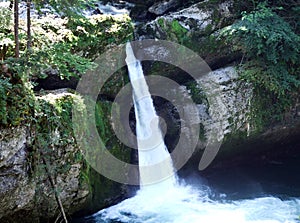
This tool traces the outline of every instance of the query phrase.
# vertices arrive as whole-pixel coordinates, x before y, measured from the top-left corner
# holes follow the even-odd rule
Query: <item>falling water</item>
[[[136,131],[138,148],[139,160],[140,182],[141,188],[160,187],[161,190],[163,186],[167,189],[175,185],[176,182],[172,160],[164,142],[162,132],[159,123],[159,119],[156,113],[150,93],[142,69],[141,62],[136,59],[130,43],[127,43],[126,48],[126,62],[128,66],[130,80],[133,90],[133,97],[136,120]]]
[[[114,222],[131,223],[244,223],[299,223],[300,207],[300,199],[292,197],[285,200],[266,194],[262,197],[261,193],[257,193],[257,197],[253,197],[246,199],[233,200],[226,198],[227,194],[221,194],[215,193],[213,189],[199,181],[196,188],[185,184],[184,182],[178,183],[175,178],[171,159],[163,140],[162,132],[159,126],[159,119],[156,114],[146,81],[143,74],[141,63],[135,57],[130,44],[127,44],[126,49],[127,56],[126,60],[130,76],[130,80],[133,88],[133,96],[136,119],[136,131],[138,146],[141,190],[137,192],[136,196],[123,201],[117,205],[104,209],[80,222],[93,223],[110,223]],[[242,182],[231,182],[233,185]],[[197,175],[197,179],[201,178]]]

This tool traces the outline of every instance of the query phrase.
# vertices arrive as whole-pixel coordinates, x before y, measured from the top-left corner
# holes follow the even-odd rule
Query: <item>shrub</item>
[[[19,73],[10,72],[10,70],[1,68],[0,73],[0,126],[16,126],[24,122],[29,121],[32,115],[34,104],[34,96],[29,84],[28,80],[23,76],[18,74]]]
[[[223,34],[227,39],[227,41],[233,42],[239,49],[243,51],[244,55],[248,61],[244,65],[244,71],[242,74],[242,78],[252,83],[256,86],[261,87],[274,94],[280,97],[288,95],[292,90],[298,88],[300,85],[299,74],[299,63],[300,59],[299,55],[300,49],[300,38],[288,23],[265,4],[259,4],[256,10],[248,14],[244,12],[242,19],[223,30]]]
[[[299,91],[300,81],[300,58],[299,54],[300,50],[300,38],[291,25],[275,12],[281,9],[277,7],[271,8],[265,3],[260,3],[255,10],[249,13],[244,12],[241,19],[222,31],[222,37],[226,36],[226,41],[232,43],[237,49],[242,51],[244,55],[241,65],[240,74],[241,79],[251,83],[253,85],[257,100],[261,102],[256,106],[256,110],[264,110],[268,107],[268,112],[262,116],[263,121],[270,123],[275,119],[279,119],[278,114],[283,114],[290,106],[295,98],[295,92]],[[264,100],[261,100],[263,96]]]

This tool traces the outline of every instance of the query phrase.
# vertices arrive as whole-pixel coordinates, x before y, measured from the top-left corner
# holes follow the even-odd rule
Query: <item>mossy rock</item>
[[[72,108],[85,115],[86,106],[80,96],[74,94],[66,89],[54,91],[47,92],[37,97],[38,103],[36,110],[36,120],[34,126],[36,134],[36,138],[33,142],[33,152],[32,159],[36,165],[40,165],[35,158],[39,158],[38,149],[44,149],[43,154],[48,157],[51,164],[51,168],[57,176],[64,176],[72,169],[75,164],[80,166],[79,174],[76,179],[79,191],[78,196],[83,193],[84,197],[80,197],[73,201],[73,206],[68,206],[64,198],[62,201],[68,214],[72,214],[76,211],[76,215],[90,214],[102,208],[109,206],[122,199],[126,196],[127,191],[125,186],[106,178],[92,168],[83,153],[76,141],[73,131],[78,124],[83,128],[87,123],[74,123],[72,119]],[[107,101],[97,101],[95,109],[95,118],[97,130],[108,152],[109,152],[117,158],[125,162],[130,163],[131,150],[122,144],[115,135],[112,128],[110,117],[112,103]],[[64,192],[63,182],[59,188]],[[93,148],[96,157],[98,148]],[[38,166],[34,168],[36,171],[41,170]],[[57,148],[54,150],[48,150],[49,147]],[[40,206],[45,207],[42,200]],[[53,206],[49,204],[48,209]],[[77,106],[73,107],[76,102]]]
[[[171,13],[167,15],[159,17],[155,20],[141,27],[139,27],[137,33],[146,38],[152,38],[170,41],[177,43],[189,48],[201,56],[212,69],[218,69],[237,60],[241,57],[241,53],[237,50],[232,48],[232,46],[225,42],[224,38],[220,34],[221,29],[233,23],[236,14],[232,11],[233,3],[228,1],[227,2],[210,0],[195,4],[190,7],[177,12]],[[162,67],[157,69],[156,65],[152,67],[153,71],[148,72],[154,74],[161,69],[170,74],[162,74],[169,77],[181,75],[181,72],[175,69],[171,70],[163,64]]]
[[[92,148],[91,150],[85,151],[85,156],[88,160],[84,162],[85,168],[81,171],[82,180],[87,183],[90,193],[83,209],[76,213],[77,216],[85,215],[93,213],[103,208],[107,207],[116,203],[123,199],[127,196],[127,187],[119,183],[109,179],[100,174],[97,170],[92,168],[99,168],[93,165],[89,164],[95,160],[101,160],[98,156],[102,154],[102,150],[104,149],[118,159],[123,161],[126,163],[130,163],[131,155],[131,149],[125,146],[116,136],[113,130],[111,121],[110,116],[111,116],[112,102],[106,101],[97,101],[95,105],[95,123],[97,130],[98,134],[102,141],[102,148]],[[98,162],[97,165],[102,166]],[[81,123],[84,125],[87,123]],[[114,171],[112,168],[110,171]],[[86,128],[82,126],[81,128]]]

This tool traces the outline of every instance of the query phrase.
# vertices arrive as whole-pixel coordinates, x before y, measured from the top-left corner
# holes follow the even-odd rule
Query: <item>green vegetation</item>
[[[39,91],[38,96],[32,90],[38,78],[44,78],[55,69],[61,79],[80,78],[87,70],[95,67],[93,61],[109,47],[123,43],[133,38],[133,27],[128,16],[119,16],[97,15],[86,17],[80,15],[81,11],[92,4],[93,0],[58,1],[54,0],[39,1],[34,0],[35,5],[39,10],[49,4],[59,16],[49,15],[38,18],[31,18],[29,13],[26,20],[13,20],[14,8],[0,8],[0,128],[10,128],[25,125],[30,129],[32,140],[28,156],[32,178],[41,186],[36,189],[42,194],[47,178],[65,174],[70,171],[73,164],[80,164],[80,185],[87,186],[93,196],[92,207],[101,204],[98,200],[103,198],[103,204],[113,189],[119,195],[121,186],[100,176],[87,164],[75,141],[71,116],[74,100],[84,100],[68,92],[60,98]],[[300,82],[300,39],[299,35],[300,7],[294,0],[258,1],[234,1],[232,15],[225,19],[222,13],[214,6],[224,1],[218,0],[203,1],[199,6],[211,13],[211,23],[204,28],[199,28],[195,21],[190,20],[190,30],[180,20],[161,18],[157,20],[160,38],[180,43],[192,49],[208,60],[213,60],[216,55],[225,55],[242,51],[243,57],[240,63],[240,78],[245,82],[251,83],[254,87],[255,98],[252,103],[252,123],[257,131],[261,131],[266,125],[282,119],[284,112],[288,110],[299,92]],[[95,108],[95,119],[97,130],[105,146],[115,157],[128,163],[130,162],[130,150],[115,137],[108,115],[111,114],[111,102],[97,101]],[[205,94],[196,82],[190,82],[179,68],[162,62],[152,63],[149,74],[158,74],[173,78],[185,85],[190,92],[194,102],[208,104]],[[127,71],[123,68],[110,77],[100,93],[111,100],[128,80],[122,74]],[[229,137],[234,140],[249,137],[245,131]],[[88,155],[97,160],[101,147],[93,150]],[[201,123],[199,138],[205,140],[205,128]],[[75,153],[66,152],[70,146],[74,148]],[[60,188],[51,188],[59,195]],[[234,119],[229,118],[230,124],[234,124]],[[80,124],[83,129],[88,121]],[[86,109],[82,103],[82,113]],[[18,4],[16,0],[11,2]]]
[[[71,164],[67,162],[62,166],[56,163],[60,161],[59,157],[60,153],[58,148],[63,148],[69,145],[75,145],[75,140],[73,136],[71,117],[73,98],[72,94],[65,93],[57,99],[50,97],[56,97],[53,95],[38,97],[35,108],[35,113],[31,127],[31,132],[34,133],[34,139],[32,147],[32,163],[34,168],[39,168],[38,171],[33,170],[37,175],[47,177],[47,175],[42,173],[44,172],[43,165],[41,167],[42,158],[51,164],[51,171],[56,174],[68,172]],[[78,154],[68,154],[76,157]],[[43,181],[45,179],[39,179]],[[76,160],[75,158],[71,160]]]
[[[196,5],[201,11],[210,13],[207,20],[208,25],[204,27],[200,27],[193,19],[177,18],[171,16],[161,17],[156,20],[154,36],[182,44],[196,52],[211,65],[213,69],[221,67],[234,61],[237,65],[242,83],[250,83],[254,88],[254,95],[251,105],[251,125],[255,130],[260,131],[280,121],[284,121],[286,114],[290,112],[295,104],[300,91],[300,38],[299,34],[300,14],[300,7],[297,1],[291,0],[284,1],[282,0],[271,1],[265,0],[233,1],[228,7],[228,12],[224,13],[218,6],[225,1],[215,0],[210,0],[199,3]],[[191,94],[194,100],[199,103],[203,100],[202,95],[194,86],[184,80],[180,79],[180,71],[172,69],[165,65],[154,63],[151,68],[151,74],[161,73],[162,67],[165,75],[183,83],[191,90]],[[181,24],[181,21],[190,28],[186,30]],[[153,33],[149,26],[147,32]]]
[[[277,114],[282,114],[291,104],[295,96],[295,92],[299,91],[300,83],[300,37],[297,31],[297,21],[292,27],[291,23],[295,16],[285,18],[280,16],[276,11],[284,11],[283,7],[270,6],[266,3],[259,3],[252,12],[243,12],[241,19],[223,30],[223,34],[232,45],[237,49],[242,51],[244,55],[241,64],[241,78],[246,81],[251,83],[254,87],[257,98],[255,102],[257,106],[254,110],[266,110],[262,108],[268,107],[268,115],[262,113],[260,118],[265,122],[269,120],[275,120],[279,118]],[[299,9],[295,6],[294,10]]]
[[[28,80],[26,80],[24,76],[20,75],[17,73],[10,73],[0,72],[0,126],[5,126],[9,127],[13,126],[17,126],[28,121],[32,117],[34,105],[34,96],[32,90],[30,89]]]
[[[207,99],[205,93],[195,81],[191,81],[186,84],[187,90],[191,91],[190,92],[190,94],[194,103],[199,104],[206,104],[208,105]]]
[[[12,46],[13,40],[13,35],[6,34],[5,38],[0,40],[3,49],[1,53],[3,62],[11,69],[16,69],[16,64],[20,69],[15,72],[22,72],[27,74],[30,78],[45,77],[47,73],[51,69],[56,69],[62,78],[69,78],[72,76],[77,76],[83,73],[88,69],[92,68],[94,59],[103,52],[108,44],[118,44],[123,43],[132,38],[132,26],[129,17],[125,16],[116,17],[110,16],[99,15],[93,16],[88,19],[84,18],[76,19],[67,19],[55,18],[51,16],[45,17],[38,19],[32,21],[32,43],[30,51],[26,51],[25,31],[21,27],[20,34],[20,42],[21,56],[18,60],[14,60],[12,65],[11,57],[15,54]],[[9,28],[7,31],[13,32]],[[5,45],[6,42],[10,43]]]
[[[27,49],[26,38],[26,22],[20,19],[19,35],[20,47],[20,58],[14,58],[14,37],[12,15],[12,11],[8,8],[1,7],[0,10],[1,23],[0,28],[0,53],[1,57],[0,80],[0,90],[1,94],[0,99],[0,115],[1,119],[0,124],[5,126],[18,125],[25,120],[29,120],[32,114],[35,101],[32,89],[37,78],[45,78],[51,70],[56,70],[62,79],[81,76],[86,70],[94,67],[93,60],[104,51],[108,45],[124,43],[132,38],[133,29],[129,16],[119,16],[96,15],[88,18],[78,17],[66,18],[56,18],[50,15],[37,19],[31,19],[31,44],[30,49]]]
[[[38,78],[44,78],[53,71],[59,74],[61,79],[68,79],[72,77],[79,78],[89,69],[93,69],[96,65],[92,62],[106,50],[114,45],[118,45],[132,39],[133,35],[133,28],[130,18],[126,15],[119,16],[99,15],[84,17],[80,15],[80,11],[90,3],[82,0],[59,2],[51,0],[47,1],[34,1],[36,7],[43,7],[49,4],[61,17],[50,15],[34,18],[28,17],[30,22],[21,19],[16,23],[13,19],[14,8],[0,8],[0,128],[10,128],[26,125],[31,134],[30,145],[28,145],[28,169],[32,180],[36,185],[36,208],[45,208],[46,200],[48,210],[39,210],[38,213],[56,213],[58,209],[63,213],[63,208],[60,204],[60,191],[67,188],[61,188],[64,182],[55,182],[57,178],[68,175],[72,168],[80,168],[80,186],[89,189],[91,198],[98,202],[99,198],[104,200],[112,192],[112,188],[119,193],[119,186],[101,176],[90,168],[89,164],[85,160],[76,143],[73,131],[72,112],[74,101],[81,101],[78,96],[67,92],[57,95],[46,92],[34,92],[33,89]],[[95,116],[100,135],[105,139],[105,144],[112,154],[128,162],[130,153],[114,137],[109,122],[106,118],[110,111],[110,106],[99,102]],[[106,191],[100,197],[101,191]],[[83,113],[85,108],[82,103]],[[56,202],[52,201],[55,196]]]
[[[188,38],[187,34],[188,32],[188,30],[181,25],[178,20],[173,20],[171,21],[160,18],[157,22],[161,29],[166,32],[167,37],[167,41],[168,40],[174,41],[179,43],[184,44]]]

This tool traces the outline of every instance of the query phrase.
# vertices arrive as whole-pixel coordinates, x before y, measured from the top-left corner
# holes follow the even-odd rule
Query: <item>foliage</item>
[[[255,10],[250,13],[244,12],[242,19],[223,30],[222,35],[226,37],[228,42],[232,43],[243,52],[246,59],[242,67],[241,78],[253,84],[257,91],[263,92],[273,99],[273,103],[279,103],[281,111],[287,108],[291,103],[293,91],[299,89],[300,83],[299,66],[300,58],[299,54],[300,50],[300,38],[289,24],[265,3],[260,3]]]
[[[194,103],[199,104],[208,104],[206,96],[204,92],[200,87],[195,81],[191,81],[186,84],[186,86],[189,91],[191,96]]]
[[[295,32],[299,34],[300,30],[300,6],[299,1],[295,0],[269,0],[267,1],[270,6],[273,7],[274,11],[286,21],[288,22]]]
[[[12,17],[12,13],[10,9],[2,7],[0,7],[0,19],[1,21],[0,26],[0,30],[3,31],[8,27],[12,26],[12,20],[11,22]]]
[[[113,16],[99,15],[86,18],[61,18],[50,15],[39,18],[32,19],[32,44],[30,52],[26,52],[26,22],[21,19],[19,28],[20,40],[20,49],[21,57],[18,59],[13,58],[14,52],[14,41],[11,11],[9,9],[0,7],[1,12],[0,39],[0,50],[3,67],[0,69],[1,75],[0,95],[1,112],[1,125],[19,125],[22,121],[27,119],[27,114],[30,114],[34,100],[30,84],[30,80],[34,82],[36,78],[41,78],[46,77],[49,71],[54,70],[59,74],[62,79],[69,78],[73,76],[77,77],[94,66],[92,59],[103,52],[108,44],[118,44],[123,43],[132,38],[133,28],[129,16]]]
[[[107,16],[103,15],[93,16],[88,19],[84,18],[76,19],[68,19],[56,18],[52,15],[32,20],[32,46],[29,58],[25,52],[26,47],[25,32],[25,22],[21,21],[20,37],[21,51],[22,55],[18,63],[19,65],[16,71],[26,74],[32,79],[40,77],[46,77],[49,70],[53,69],[57,71],[62,79],[83,74],[88,69],[93,68],[92,60],[104,51],[106,46],[114,43],[118,44],[123,43],[132,38],[133,29],[129,17],[123,16]],[[13,42],[12,27],[9,28],[8,33],[3,41],[9,40],[10,46],[6,48],[6,56],[13,57]],[[10,66],[10,58],[5,61]]]
[[[46,77],[48,72],[52,69],[56,70],[59,75],[62,79],[68,79],[71,77],[77,77],[82,74],[87,70],[92,68],[93,64],[90,60],[73,53],[70,49],[69,44],[63,43],[58,43],[44,49],[45,50],[40,50],[32,51],[31,56],[25,62],[24,67],[26,71],[30,73],[31,78],[42,77]]]
[[[249,57],[262,57],[267,62],[276,64],[282,61],[288,63],[295,64],[299,56],[299,52],[300,48],[299,44],[300,38],[285,21],[264,4],[260,4],[257,10],[249,14],[244,13],[242,19],[225,30],[228,37],[233,40],[247,53]]]
[[[17,73],[13,73],[1,71],[0,74],[0,126],[16,126],[21,124],[21,123],[30,121],[30,117],[32,116],[34,103],[34,95],[29,85],[28,87],[28,80],[23,76]]]
[[[84,167],[85,162],[76,144],[73,134],[71,113],[73,104],[76,99],[74,95],[64,91],[37,97],[34,109],[34,114],[32,118],[31,127],[30,131],[32,135],[32,141],[30,151],[28,158],[31,166],[30,171],[32,177],[37,185],[36,190],[35,205],[40,211],[40,216],[45,217],[42,215],[50,210],[55,212],[57,207],[56,207],[53,195],[60,197],[60,193],[62,189],[65,189],[66,181],[65,176],[70,176],[70,171],[74,166],[79,167],[81,172]],[[87,180],[80,177],[79,186],[86,186]],[[55,182],[49,184],[50,181]]]
[[[109,15],[96,15],[89,17],[89,19],[70,19],[67,25],[72,31],[75,37],[76,37],[76,41],[70,42],[73,51],[80,52],[83,57],[94,59],[104,51],[106,46],[110,44],[118,44],[126,42],[133,39],[133,27],[130,21],[130,18],[126,15],[111,16]]]
[[[75,143],[73,135],[72,126],[72,122],[71,118],[73,99],[72,95],[64,92],[59,96],[51,94],[44,96],[37,97],[34,109],[35,109],[35,114],[32,119],[33,122],[31,126],[32,128],[32,132],[35,132],[35,140],[34,145],[36,148],[34,149],[35,151],[42,150],[42,153],[46,156],[49,161],[55,162],[58,157],[54,157],[59,154],[53,153],[53,147],[65,147],[69,144],[73,144]]]
[[[38,78],[46,76],[49,70],[56,70],[62,78],[67,78],[80,75],[93,66],[92,60],[104,51],[108,45],[124,43],[132,38],[133,28],[129,17],[100,15],[87,18],[80,17],[81,9],[86,6],[86,2],[81,0],[60,2],[51,0],[37,1],[42,5],[49,4],[63,17],[48,16],[32,19],[32,43],[30,51],[26,47],[26,22],[21,19],[19,28],[20,38],[20,51],[21,57],[17,59],[13,58],[14,39],[13,34],[12,18],[10,10],[1,8],[0,41],[1,64],[0,73],[0,127],[9,127],[29,124],[32,142],[28,147],[30,154],[28,158],[34,179],[39,186],[36,189],[46,196],[45,200],[52,199],[43,186],[48,183],[47,175],[57,179],[56,177],[69,171],[74,163],[80,163],[81,173],[80,177],[81,183],[89,183],[91,171],[89,166],[84,160],[82,155],[76,145],[73,133],[73,124],[71,118],[71,114],[74,98],[68,94],[62,98],[51,98],[51,94],[44,96],[35,96],[32,90],[31,82]],[[104,136],[105,142],[111,153],[128,161],[130,157],[128,151],[124,149],[112,134],[111,126],[107,127],[106,116],[110,106],[100,105],[96,107],[102,109],[99,115],[95,114],[97,121],[102,120],[102,125],[98,123],[97,127]],[[116,183],[107,181],[102,178],[100,183],[109,182],[112,186]],[[75,147],[75,154],[69,152],[70,147]],[[109,184],[105,189],[110,192],[111,188]],[[37,208],[40,201],[38,195]],[[62,182],[57,182],[58,186]]]

